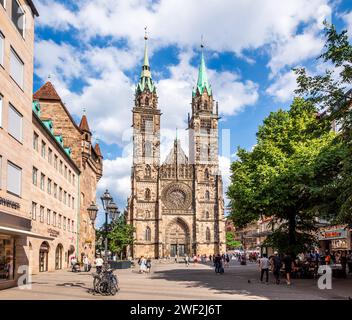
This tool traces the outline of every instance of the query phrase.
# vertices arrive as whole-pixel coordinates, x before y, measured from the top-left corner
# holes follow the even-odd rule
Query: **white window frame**
[[[2,128],[2,122],[3,106],[3,97],[0,93],[0,128]]]
[[[0,155],[0,191],[2,188],[2,155]]]
[[[16,24],[17,23],[13,21],[13,13],[11,12],[11,20],[15,26],[16,30],[20,33],[23,38],[25,38],[26,22],[26,13],[22,5],[17,0],[13,0],[11,1],[15,1],[23,13],[23,24],[22,35]],[[11,10],[14,8],[12,6]]]
[[[32,220],[36,220],[37,214],[37,203],[33,202],[32,203],[32,209],[31,216]]]
[[[14,49],[15,48],[11,47],[10,62],[10,75],[13,80],[17,83],[19,87],[23,90],[24,86],[24,63],[23,61]],[[22,66],[20,83],[17,81],[20,79],[16,79],[13,74],[12,65],[12,57],[14,57]]]
[[[0,65],[4,66],[4,60],[5,44],[5,37],[1,31],[0,32],[0,41],[2,44],[2,46],[0,48]]]
[[[15,195],[19,197],[21,197],[22,193],[22,168],[21,168],[15,164],[10,161],[8,161],[7,164],[7,192],[11,194]],[[9,175],[10,177],[9,171],[9,167],[11,167],[17,170],[18,170],[19,174],[19,184],[18,189],[19,187],[19,193],[13,190],[9,190],[9,184],[8,186],[9,180]]]
[[[9,102],[8,123],[8,131],[11,136],[18,141],[22,143],[23,139],[23,117],[21,113],[10,103]],[[16,114],[19,116],[20,122],[20,137],[17,137],[15,133],[14,132],[10,132],[10,119],[9,121],[10,114],[10,110],[11,110]]]
[[[45,210],[44,206],[40,206],[40,222],[43,223],[44,223],[44,220]]]

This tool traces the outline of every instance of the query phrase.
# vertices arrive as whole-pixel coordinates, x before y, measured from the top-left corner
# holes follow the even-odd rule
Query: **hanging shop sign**
[[[333,229],[321,230],[319,233],[319,240],[325,240],[340,239],[347,238],[347,230],[343,228],[336,228],[338,229]]]

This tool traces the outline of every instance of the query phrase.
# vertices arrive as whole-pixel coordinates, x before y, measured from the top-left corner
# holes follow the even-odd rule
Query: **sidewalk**
[[[352,296],[352,278],[344,279],[332,279],[333,290],[320,290],[317,286],[317,280],[310,279],[294,280],[292,286],[287,286],[284,281],[279,285],[274,284],[274,280],[271,274],[269,285],[260,283],[258,267],[256,264],[249,264],[245,266],[241,266],[236,263],[225,269],[225,275],[215,275],[212,265],[192,264],[187,268],[184,263],[160,263],[154,262],[151,274],[138,274],[138,268],[117,271],[121,291],[114,297],[98,295],[94,296],[88,292],[92,285],[92,278],[90,273],[74,273],[67,271],[60,271],[45,273],[33,276],[32,290],[22,290],[15,288],[0,291],[0,300],[28,300],[32,299],[43,300],[73,300],[77,299],[130,300],[186,300],[191,299],[202,300],[213,299],[211,300],[224,299],[241,300],[250,299],[259,300],[278,299],[293,300],[310,300],[333,299],[345,300]]]

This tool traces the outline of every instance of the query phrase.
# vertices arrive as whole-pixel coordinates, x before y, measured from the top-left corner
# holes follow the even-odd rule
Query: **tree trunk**
[[[294,248],[296,244],[296,214],[293,212],[289,214],[288,224],[289,222],[289,239],[288,239],[290,250],[293,251],[289,253],[294,254],[295,254],[294,249]]]

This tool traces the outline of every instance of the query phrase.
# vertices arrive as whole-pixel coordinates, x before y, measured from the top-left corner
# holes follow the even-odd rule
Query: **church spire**
[[[140,80],[137,86],[137,91],[143,92],[147,88],[150,92],[154,92],[156,88],[152,80],[151,72],[150,67],[148,53],[148,44],[147,27],[145,27],[145,37],[144,35],[145,44],[144,55],[142,68]]]
[[[141,77],[144,77],[151,78],[150,65],[149,66],[148,49],[148,44],[147,27],[145,27],[145,34],[144,38],[145,42],[144,59],[143,60],[142,72]]]
[[[210,95],[211,97],[212,93],[211,85],[209,84],[207,75],[203,49],[204,49],[204,45],[202,42],[201,47],[201,59],[199,67],[198,78],[197,85],[195,89],[193,91],[193,96],[195,96],[198,92],[201,96],[206,88],[209,97]]]

